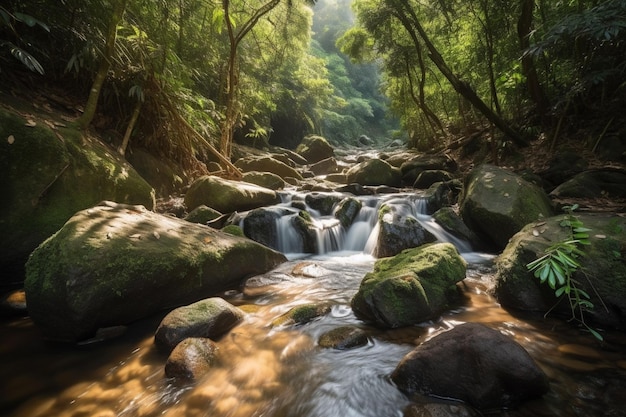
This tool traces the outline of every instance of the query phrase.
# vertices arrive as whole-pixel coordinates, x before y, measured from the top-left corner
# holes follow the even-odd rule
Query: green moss
[[[323,304],[307,304],[294,307],[284,314],[280,316],[272,322],[272,327],[283,326],[298,324],[298,325],[305,324],[316,318],[327,314],[330,310],[330,306]]]
[[[237,225],[228,225],[221,229],[222,232],[227,233],[231,235],[242,237],[244,237],[245,236],[243,231],[242,228]]]

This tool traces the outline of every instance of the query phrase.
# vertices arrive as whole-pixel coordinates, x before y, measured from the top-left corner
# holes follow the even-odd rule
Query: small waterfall
[[[336,205],[332,215],[324,215],[307,205],[301,195],[296,199],[292,194],[282,193],[280,205],[287,213],[275,219],[275,241],[269,246],[289,256],[303,255],[307,253],[324,254],[331,252],[362,252],[369,254],[375,253],[380,227],[378,221],[378,213],[383,204],[391,207],[394,215],[416,220],[422,227],[435,236],[437,240],[454,244],[461,253],[471,252],[471,245],[444,230],[427,212],[427,201],[416,194],[392,194],[376,196],[357,197],[363,205],[349,227],[345,228],[336,216]],[[308,214],[306,222],[297,218],[303,210]]]

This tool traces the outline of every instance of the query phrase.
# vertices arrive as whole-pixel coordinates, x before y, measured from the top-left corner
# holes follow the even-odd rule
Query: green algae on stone
[[[328,314],[330,311],[330,306],[327,304],[307,304],[294,307],[274,320],[273,320],[271,325],[272,327],[296,325],[306,324],[316,318]]]
[[[374,266],[374,270],[366,275],[351,303],[356,316],[384,327],[395,328],[414,324],[437,317],[451,302],[456,292],[455,284],[465,278],[466,263],[452,244],[446,243],[437,243],[406,250],[395,256],[378,260]]]

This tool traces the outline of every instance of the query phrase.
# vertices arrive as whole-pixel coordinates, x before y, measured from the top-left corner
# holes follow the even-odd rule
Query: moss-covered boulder
[[[320,136],[312,135],[304,138],[296,149],[296,153],[306,159],[309,164],[313,164],[323,160],[334,156],[334,150],[327,140]]]
[[[39,246],[32,254],[27,262],[25,287],[29,312],[33,320],[42,330],[46,338],[68,342],[75,342],[91,337],[98,328],[126,324],[164,309],[187,304],[212,295],[222,290],[237,287],[247,278],[267,271],[286,260],[283,255],[248,239],[222,233],[209,227],[154,213],[139,206],[105,203],[77,213],[55,234]]]
[[[367,345],[369,341],[367,334],[363,329],[353,326],[341,326],[324,333],[319,337],[318,342],[319,346],[325,348],[331,348],[339,350],[346,350]]]
[[[328,304],[304,304],[292,308],[272,321],[272,327],[281,326],[288,326],[305,324],[315,319],[328,314],[331,310],[331,306]]]
[[[393,257],[381,259],[376,262],[373,272],[367,274],[362,281],[358,291],[351,301],[352,309],[357,317],[387,328],[395,328],[412,325],[438,317],[454,300],[457,295],[456,283],[465,279],[466,263],[452,244],[446,243],[438,243],[407,250]]]
[[[349,197],[343,199],[338,205],[334,215],[340,222],[343,227],[347,229],[351,226],[354,221],[359,213],[364,203],[353,197]]]
[[[585,311],[585,319],[600,326],[626,329],[626,219],[620,216],[605,214],[586,214],[580,213],[576,215],[590,231],[590,245],[582,247],[586,256],[577,258],[582,267],[572,275],[579,287],[588,293],[595,308]],[[495,293],[498,300],[504,308],[545,313],[549,311],[567,318],[571,317],[570,303],[563,299],[559,304],[552,289],[540,282],[526,266],[530,262],[544,255],[545,251],[550,245],[568,238],[569,229],[561,226],[564,216],[557,216],[529,224],[513,237],[496,262],[497,271]]]
[[[250,171],[243,174],[243,181],[263,187],[273,190],[281,190],[286,186],[286,182],[278,175],[271,172]]]
[[[305,197],[305,202],[310,208],[319,212],[321,216],[326,216],[332,214],[333,210],[338,203],[343,199],[342,195],[338,193],[326,192],[314,192],[308,193]]]
[[[275,207],[263,207],[249,211],[243,221],[243,228],[245,235],[249,238],[266,246],[274,248],[278,248],[278,228],[277,224],[280,218],[292,212],[284,207],[273,206]]]
[[[452,207],[443,207],[435,212],[432,217],[438,225],[442,227],[445,231],[467,243],[475,249],[481,247],[481,243],[476,234],[467,227],[462,219]]]
[[[431,243],[437,241],[436,237],[422,226],[415,216],[412,215],[412,211],[403,204],[384,203],[379,209],[378,218],[378,235],[373,253],[375,257],[382,258],[396,255],[406,249],[417,247],[427,243]]]
[[[384,185],[392,187],[399,187],[401,184],[401,175],[400,170],[392,166],[387,162],[377,158],[374,158],[360,163],[354,166],[347,171],[346,175],[348,183],[356,183],[362,185],[376,186],[377,185]]]
[[[0,227],[2,234],[0,241],[0,285],[21,283],[24,278],[24,265],[29,255],[37,246],[54,233],[76,212],[92,206],[103,200],[108,199],[131,204],[140,204],[152,210],[155,205],[154,190],[137,172],[114,151],[98,141],[75,130],[60,127],[53,129],[42,121],[26,119],[0,108],[0,170],[4,178],[0,183],[0,191],[4,202],[0,208]]]
[[[235,162],[235,166],[244,172],[249,172],[253,171],[260,172],[269,172],[277,175],[282,178],[295,178],[301,181],[302,177],[301,174],[292,167],[270,156],[253,156],[240,159]]]
[[[187,214],[184,218],[184,220],[194,223],[203,224],[205,225],[214,220],[222,216],[222,213],[205,205],[200,205]]]
[[[172,161],[157,157],[146,150],[141,148],[134,148],[126,153],[126,158],[136,170],[155,190],[157,197],[166,197],[173,194],[178,194],[182,187],[188,183],[189,179],[182,169]]]
[[[160,351],[169,353],[181,342],[186,339],[192,337],[210,338],[215,340],[230,330],[244,318],[246,313],[219,297],[211,297],[188,305],[179,307],[173,310],[164,317],[156,330],[154,339],[155,345]]]
[[[549,195],[559,198],[568,198],[572,197],[579,198],[617,198],[622,199],[626,198],[626,171],[622,170],[608,169],[589,170],[582,172],[555,188]]]
[[[466,224],[482,238],[487,240],[500,250],[506,246],[510,238],[527,224],[542,218],[546,218],[553,215],[552,205],[546,193],[537,186],[526,181],[514,173],[505,169],[485,164],[474,169],[467,177],[460,207],[461,215]]]
[[[280,198],[275,191],[256,185],[244,182],[233,181],[214,176],[202,176],[193,182],[184,197],[185,204],[190,211],[201,205],[205,205],[223,213],[229,213],[237,211],[246,211],[267,205],[271,205],[280,202]]]

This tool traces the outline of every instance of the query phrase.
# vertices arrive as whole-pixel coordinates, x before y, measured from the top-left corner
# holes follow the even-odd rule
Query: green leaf
[[[555,295],[556,297],[560,297],[565,291],[566,293],[566,289],[570,287],[560,287],[555,291]]]
[[[553,259],[550,260],[551,267],[555,274],[558,281],[559,285],[564,285],[566,282],[566,274],[562,267]]]
[[[48,32],[50,32],[50,30],[48,26],[44,23],[33,17],[19,12],[16,12],[12,15],[14,15],[15,19],[24,23],[31,27],[38,25]]]
[[[574,228],[573,231],[576,233],[583,233],[592,231],[592,229],[584,227],[582,227],[582,223],[581,221],[581,226],[579,227]]]
[[[549,271],[548,276],[548,285],[553,289],[557,288],[556,287],[556,277],[553,270],[554,269],[548,268]]]
[[[545,263],[539,271],[538,270],[540,280],[542,283],[545,282],[548,277],[550,270],[549,264]]]
[[[587,329],[597,340],[602,341],[604,340],[602,335],[597,331],[587,326]]]

